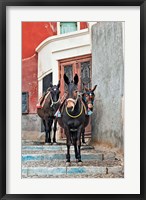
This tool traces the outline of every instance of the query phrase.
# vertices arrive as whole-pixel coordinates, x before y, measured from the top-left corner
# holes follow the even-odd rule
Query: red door
[[[66,88],[65,88],[66,86],[63,79],[64,73],[68,76],[70,80],[72,80],[75,74],[76,73],[77,73],[79,77],[78,90],[82,92],[83,92],[83,83],[87,86],[85,87],[91,88],[92,84],[91,86],[91,55],[86,55],[78,57],[77,57],[61,60],[59,62],[59,78],[61,81],[61,96],[63,96]],[[85,137],[91,137],[91,121],[90,121],[88,126],[86,127],[85,132]],[[61,130],[61,135],[63,139],[64,137],[64,133],[62,128]]]

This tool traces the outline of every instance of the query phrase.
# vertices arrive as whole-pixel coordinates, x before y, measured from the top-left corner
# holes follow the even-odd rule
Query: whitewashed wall
[[[83,30],[82,30],[66,34],[59,35],[50,37],[43,41],[36,49],[38,53],[38,79],[39,83],[38,92],[39,98],[42,94],[42,78],[51,72],[53,72],[53,84],[57,84],[58,80],[58,60],[79,56],[80,56],[91,53],[91,36],[89,29],[85,29]]]

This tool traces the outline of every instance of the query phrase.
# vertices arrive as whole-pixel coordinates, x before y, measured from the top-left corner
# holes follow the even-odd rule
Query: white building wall
[[[51,72],[53,72],[53,84],[57,84],[58,80],[58,61],[62,59],[68,58],[85,55],[91,53],[91,40],[90,33],[89,29],[86,29],[74,32],[55,36],[50,37],[43,41],[36,49],[38,53],[38,77],[39,85],[38,90],[39,98],[42,94],[42,81],[43,77],[44,77]]]

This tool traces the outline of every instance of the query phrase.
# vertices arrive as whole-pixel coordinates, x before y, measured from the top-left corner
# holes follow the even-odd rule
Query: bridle
[[[48,96],[50,95],[50,98],[52,103],[51,103],[50,107],[54,107],[52,106],[55,105],[59,103],[60,102],[61,102],[60,96],[59,98],[56,102],[54,101],[53,100],[52,95],[50,91],[49,90],[45,97],[43,105],[44,105],[45,102]]]
[[[61,102],[60,96],[59,98],[56,102],[54,101],[53,100],[51,92],[50,91],[50,95],[51,101],[52,102],[50,106],[50,107],[54,107],[52,106],[55,105],[59,103],[60,102]]]
[[[85,102],[87,105],[88,107],[88,104],[92,104],[93,106],[94,100],[94,96],[95,96],[93,92],[91,91],[86,91],[84,94],[83,98]],[[88,97],[88,98],[87,99],[87,97]]]
[[[83,111],[83,107],[84,108],[83,104],[81,104],[81,109],[79,113],[80,114],[75,115],[71,115],[68,111],[67,106],[65,108],[66,112],[69,117],[74,118],[74,119],[79,117],[79,115],[80,117]],[[75,99],[71,98],[67,98],[66,101],[66,102],[71,101],[74,103],[74,106],[72,110],[73,111],[75,106],[77,102],[80,97],[80,93],[78,91],[77,98]]]

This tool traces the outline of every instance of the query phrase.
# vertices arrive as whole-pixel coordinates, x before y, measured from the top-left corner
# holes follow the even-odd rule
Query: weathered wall
[[[29,114],[27,115],[28,114],[22,116],[22,131],[41,131],[41,125],[40,127],[41,121],[40,117],[36,114]]]
[[[36,105],[38,101],[38,90],[37,71],[37,61],[38,63],[37,55],[32,56],[32,57],[25,59],[22,60],[22,92],[28,92],[28,98],[29,96],[28,103],[28,108],[29,113],[27,114],[22,114],[22,132],[23,130],[28,131],[39,131],[40,127],[40,121],[38,117],[37,115],[36,117]]]
[[[28,92],[29,94],[29,103],[28,101],[29,107],[29,113],[36,113],[36,104],[38,100],[38,89],[37,72],[38,74],[37,66],[38,60],[37,55],[35,55],[29,58],[25,59],[22,60],[22,92]]]
[[[41,121],[40,117],[36,114],[26,114],[22,115],[22,129],[21,136],[23,140],[27,140],[36,141],[38,140],[41,133]]]
[[[122,109],[123,105],[123,96],[124,74],[123,47],[123,41],[122,32],[123,34],[122,26],[122,22],[100,22],[92,26],[92,83],[93,85],[97,84],[97,88],[95,92],[96,99],[95,100],[94,114],[92,116],[92,136],[93,142],[100,142],[112,145],[123,149],[124,134],[123,131],[123,114]]]

